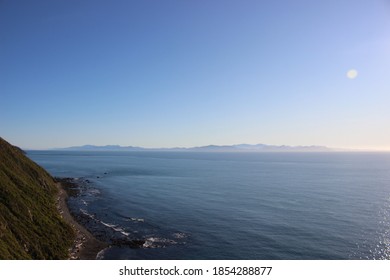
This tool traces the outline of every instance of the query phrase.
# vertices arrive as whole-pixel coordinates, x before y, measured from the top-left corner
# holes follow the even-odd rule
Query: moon
[[[349,69],[351,70],[347,71],[347,77],[350,79],[354,79],[356,78],[358,74],[357,70],[353,69]]]

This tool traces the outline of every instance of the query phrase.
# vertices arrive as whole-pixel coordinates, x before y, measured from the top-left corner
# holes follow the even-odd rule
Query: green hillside
[[[57,211],[55,198],[57,191],[55,183],[51,176],[42,168],[25,156],[24,152],[20,149],[11,145],[0,137],[0,259],[65,259],[68,255],[68,248],[72,245],[74,234],[70,226],[65,223]]]

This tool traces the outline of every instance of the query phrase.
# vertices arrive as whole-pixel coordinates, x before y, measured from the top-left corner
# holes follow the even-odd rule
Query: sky
[[[137,0],[50,0],[44,1],[0,0],[0,136],[15,145],[28,149],[41,149],[89,144],[100,145],[116,144],[125,146],[160,147],[186,147],[208,145],[254,144],[259,143],[278,145],[321,145],[331,147],[359,149],[390,150],[390,0],[329,0],[325,1],[303,0],[236,0],[169,0],[165,1]]]

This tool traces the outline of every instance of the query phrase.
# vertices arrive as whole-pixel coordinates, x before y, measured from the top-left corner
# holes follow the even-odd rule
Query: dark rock
[[[112,241],[112,244],[118,246],[123,247],[121,246],[126,246],[134,249],[141,248],[142,248],[145,242],[145,240],[134,240],[120,239],[116,239]]]

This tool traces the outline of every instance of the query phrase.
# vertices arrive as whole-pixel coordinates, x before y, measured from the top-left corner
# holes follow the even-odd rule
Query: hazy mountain
[[[248,144],[237,144],[239,145],[221,146],[217,146],[213,145],[191,148],[187,150],[198,151],[210,151],[243,152],[247,151],[248,152],[318,152],[331,151],[331,149],[326,147],[320,146],[288,146],[284,145],[280,146],[261,144],[256,144],[252,145]]]
[[[55,149],[56,150],[60,150],[79,151],[137,151],[144,150],[144,148],[129,146],[109,145],[102,146],[88,145],[85,145],[81,146],[74,146],[65,148]]]
[[[183,148],[147,148],[128,146],[111,145],[101,146],[87,145],[70,147],[66,148],[56,149],[57,150],[82,151],[187,151],[210,152],[318,152],[333,151],[329,148],[324,146],[289,146],[285,145],[279,146],[274,145],[258,144],[250,145],[252,144],[239,144],[237,145],[210,145],[197,147]]]

